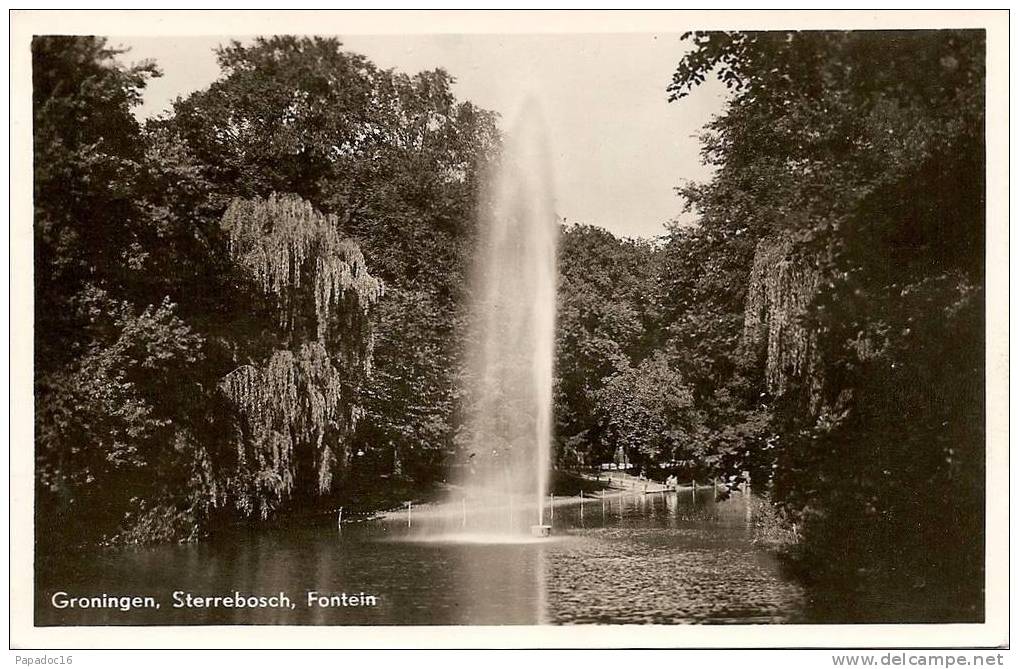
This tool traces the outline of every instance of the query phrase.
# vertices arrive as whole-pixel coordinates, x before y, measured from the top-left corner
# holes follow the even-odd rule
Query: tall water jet
[[[460,482],[471,497],[476,520],[470,531],[501,534],[527,530],[514,522],[514,511],[533,514],[530,524],[545,525],[544,503],[551,465],[552,395],[556,277],[556,247],[558,228],[552,196],[551,177],[542,121],[535,102],[528,102],[506,139],[498,164],[489,174],[479,208],[479,234],[475,264],[468,357],[469,372],[465,390],[469,401],[468,438]]]

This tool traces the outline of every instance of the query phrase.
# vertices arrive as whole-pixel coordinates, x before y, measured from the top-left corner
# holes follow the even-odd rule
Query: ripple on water
[[[804,594],[799,587],[782,579],[773,560],[748,544],[736,542],[726,549],[720,546],[724,542],[704,530],[623,530],[612,528],[555,547],[549,551],[546,576],[550,622],[559,623],[669,624],[686,623],[771,623],[796,622],[796,613],[804,608]],[[676,541],[697,546],[676,551]]]

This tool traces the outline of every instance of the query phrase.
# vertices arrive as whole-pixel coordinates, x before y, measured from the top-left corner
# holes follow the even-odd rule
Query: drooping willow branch
[[[250,273],[265,294],[274,296],[280,308],[281,325],[289,327],[293,312],[293,303],[303,285],[310,284],[313,288],[318,340],[325,341],[331,311],[339,305],[344,297],[352,294],[364,312],[382,296],[384,290],[381,282],[369,275],[360,249],[352,240],[341,235],[337,217],[318,213],[311,204],[294,195],[272,196],[267,199],[234,199],[225,214],[222,223],[228,234],[231,255]]]
[[[267,200],[234,200],[223,217],[223,228],[228,232],[231,256],[247,272],[266,296],[273,298],[280,313],[281,339],[293,342],[290,348],[277,349],[261,363],[242,364],[224,378],[219,386],[235,407],[239,418],[236,469],[233,484],[238,507],[245,513],[258,513],[265,517],[299,486],[300,463],[308,463],[316,473],[316,490],[321,494],[329,492],[345,452],[347,440],[360,414],[355,393],[370,367],[371,335],[366,313],[383,293],[382,283],[368,274],[362,253],[352,240],[342,237],[336,217],[322,215],[297,196],[271,197]],[[314,323],[308,332],[295,331],[294,321]]]
[[[750,275],[744,314],[744,345],[762,353],[765,382],[769,392],[777,396],[785,393],[795,381],[808,380],[808,399],[813,410],[817,411],[820,400],[822,383],[817,348],[817,334],[803,324],[803,317],[808,306],[817,294],[821,275],[818,269],[796,256],[791,243],[780,239],[764,239],[757,246]]]

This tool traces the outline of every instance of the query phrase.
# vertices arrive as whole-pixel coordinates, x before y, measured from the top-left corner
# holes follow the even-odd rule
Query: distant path
[[[621,471],[610,470],[596,474],[588,472],[582,472],[578,474],[589,481],[596,481],[608,484],[609,489],[638,492],[643,492],[652,493],[669,492],[679,490],[689,490],[694,488],[694,483],[674,485],[669,485],[643,478]],[[713,488],[712,483],[704,484],[697,483],[695,487],[709,489]]]

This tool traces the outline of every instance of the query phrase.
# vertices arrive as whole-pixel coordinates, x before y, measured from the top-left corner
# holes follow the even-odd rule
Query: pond
[[[476,537],[424,540],[415,533],[413,509],[410,529],[401,513],[379,520],[286,530],[237,531],[206,543],[103,550],[91,555],[64,555],[37,566],[36,625],[147,625],[228,624],[355,625],[646,623],[784,623],[808,621],[808,600],[802,588],[783,574],[774,556],[752,544],[750,517],[742,497],[716,501],[711,491],[638,494],[622,493],[601,498],[560,500],[554,509],[552,538],[511,544]],[[79,599],[105,596],[139,598],[123,607],[82,608]],[[243,598],[264,596],[267,607],[235,606],[237,602],[203,601],[204,597],[236,598],[235,592]],[[469,530],[474,518],[465,506],[463,522]]]

